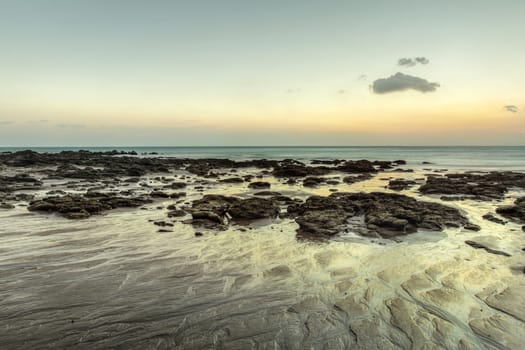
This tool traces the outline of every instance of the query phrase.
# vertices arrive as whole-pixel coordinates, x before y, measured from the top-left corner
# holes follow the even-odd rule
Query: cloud
[[[504,109],[509,112],[513,113],[517,113],[519,110],[519,108],[517,106],[513,105],[508,105],[504,106]]]
[[[398,65],[401,66],[408,67],[412,67],[416,65],[417,64],[427,65],[430,61],[425,57],[416,57],[414,58],[400,58],[398,61]]]
[[[398,61],[398,65],[401,66],[411,67],[416,65],[416,62],[410,58],[400,58]]]
[[[299,93],[301,92],[301,89],[299,88],[290,88],[286,90],[286,93],[290,94]]]
[[[336,92],[339,94],[345,94],[347,91],[343,89],[341,89]]]
[[[420,64],[425,65],[429,63],[429,59],[428,59],[425,57],[418,57],[414,58],[415,62],[419,63]]]
[[[361,74],[358,78],[359,81],[366,81],[368,77],[367,76],[366,74]]]
[[[0,121],[0,125],[7,125],[15,123],[12,121]]]
[[[423,93],[436,91],[440,84],[435,82],[430,82],[422,78],[417,77],[408,75],[399,72],[387,78],[383,78],[375,80],[372,85],[372,89],[374,93],[379,94],[384,94],[399,91],[411,90],[415,90]]]

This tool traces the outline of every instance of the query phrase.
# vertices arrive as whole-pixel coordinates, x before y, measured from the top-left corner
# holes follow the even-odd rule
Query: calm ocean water
[[[367,146],[325,147],[311,146],[313,147],[48,147],[30,148],[36,151],[43,152],[59,152],[63,150],[76,150],[83,149],[95,151],[107,151],[115,149],[129,151],[134,150],[139,153],[158,153],[158,156],[166,156],[190,158],[209,158],[252,159],[262,158],[271,159],[278,159],[291,158],[300,160],[323,159],[354,159],[389,160],[404,159],[413,167],[420,167],[422,162],[432,162],[434,167],[469,169],[483,168],[494,170],[525,170],[525,146],[516,146],[448,147],[371,147]],[[2,147],[0,151],[10,151],[23,150],[28,148],[10,148]]]

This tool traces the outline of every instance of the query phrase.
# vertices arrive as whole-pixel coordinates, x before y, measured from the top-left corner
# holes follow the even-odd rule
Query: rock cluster
[[[514,203],[514,205],[508,206],[503,206],[496,209],[496,212],[500,215],[508,219],[516,222],[521,224],[525,224],[525,197],[519,197]]]
[[[302,204],[296,204],[288,207],[289,214],[294,217],[299,226],[300,233],[317,236],[321,235],[330,236],[348,230],[352,230],[367,236],[378,236],[387,238],[412,233],[420,229],[439,231],[447,227],[459,227],[464,226],[471,229],[476,229],[457,209],[430,202],[423,202],[407,196],[396,194],[374,192],[372,193],[334,193],[327,197],[317,196],[311,196]],[[348,218],[363,217],[363,225],[350,224]]]
[[[277,216],[279,212],[279,204],[274,200],[265,198],[255,197],[244,199],[220,195],[209,194],[204,196],[200,199],[193,201],[190,211],[193,219],[192,223],[209,227],[216,225],[226,225],[231,220],[239,222],[248,221],[265,218],[272,218]]]
[[[101,213],[112,209],[124,207],[128,208],[141,206],[152,201],[149,199],[141,197],[133,198],[117,196],[112,194],[89,192],[83,196],[77,195],[53,196],[31,202],[27,210],[33,211],[53,213],[57,213],[69,219],[85,219],[92,215]]]
[[[425,184],[419,188],[420,193],[428,194],[463,195],[459,199],[471,198],[481,200],[501,199],[510,187],[518,187],[525,188],[525,174],[512,172],[492,172],[481,174],[470,173],[454,174],[448,174],[439,177],[429,176]],[[448,197],[449,200],[453,198]]]

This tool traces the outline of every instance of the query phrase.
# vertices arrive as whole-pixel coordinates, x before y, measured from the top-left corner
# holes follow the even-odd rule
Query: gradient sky
[[[108,0],[0,0],[0,146],[241,145],[525,145],[525,0],[384,1],[285,1],[216,0],[212,1]],[[373,89],[375,80],[388,78],[398,73],[440,84],[434,91],[422,92],[412,89],[379,93]],[[400,67],[398,59],[425,57],[430,63]]]

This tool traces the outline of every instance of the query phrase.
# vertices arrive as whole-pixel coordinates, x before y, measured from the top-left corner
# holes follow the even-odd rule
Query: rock
[[[8,210],[10,209],[14,209],[15,207],[14,205],[7,203],[0,203],[0,209]]]
[[[482,228],[478,225],[472,224],[473,223],[468,223],[463,227],[467,230],[476,231],[480,231],[481,229]]]
[[[174,182],[168,185],[164,186],[165,188],[174,189],[181,189],[186,187],[187,186],[186,183],[182,182]]]
[[[408,189],[412,187],[416,184],[416,182],[412,180],[398,179],[394,179],[396,180],[390,180],[388,186],[389,189],[399,191]]]
[[[324,181],[324,179],[317,177],[308,177],[303,180],[303,186],[306,187],[316,187],[323,183]]]
[[[493,214],[489,213],[486,214],[481,217],[484,219],[498,224],[505,225],[507,222],[494,216]]]
[[[63,216],[70,219],[83,219],[95,214],[99,214],[105,211],[122,207],[138,207],[144,204],[152,202],[148,199],[139,197],[135,198],[131,198],[121,197],[110,194],[94,193],[87,193],[83,196],[77,195],[53,196],[31,202],[28,208],[29,211],[46,212],[58,213]]]
[[[349,160],[340,165],[336,169],[339,171],[349,173],[376,173],[377,171],[372,162],[367,160],[359,160],[355,161]],[[390,167],[390,161],[385,163],[381,163],[383,168]]]
[[[301,235],[307,234],[322,235],[330,236],[339,233],[344,227],[350,215],[341,209],[328,209],[326,210],[315,210],[307,211],[300,216],[296,218],[296,221],[299,226]]]
[[[242,183],[245,181],[241,178],[237,177],[234,177],[230,178],[220,179],[219,182],[224,183]]]
[[[171,218],[172,217],[181,217],[186,215],[186,212],[183,210],[172,210],[167,213],[167,216]]]
[[[281,196],[281,194],[280,192],[272,191],[262,191],[252,194],[255,196]]]
[[[271,187],[271,184],[267,182],[260,181],[256,181],[249,184],[248,187],[252,189],[267,189]]]
[[[525,188],[525,174],[512,172],[492,172],[484,174],[475,174],[471,173],[455,174],[448,174],[438,177],[429,176],[426,183],[419,188],[420,192],[426,194],[465,195],[479,199],[501,199],[507,191],[509,187],[518,187]]]
[[[274,201],[270,199],[260,198],[253,197],[253,198],[244,199],[240,201],[233,203],[228,210],[228,212],[234,220],[252,220],[264,218],[273,218],[277,216],[279,212],[279,207]]]
[[[244,199],[219,195],[205,195],[204,197],[193,202],[192,207],[190,211],[194,220],[204,220],[224,225],[228,223],[228,218],[238,221],[247,221],[265,218],[271,218],[276,217],[279,212],[279,207],[274,200],[255,197]],[[196,223],[202,224],[201,221]]]
[[[364,181],[373,178],[373,175],[369,174],[361,174],[357,175],[353,175],[347,176],[343,178],[343,182],[347,184],[352,184],[358,182]]]
[[[170,196],[170,195],[164,192],[155,190],[157,191],[155,191],[151,192],[150,196],[153,198],[169,198]]]
[[[496,211],[498,214],[508,219],[518,223],[525,223],[525,197],[519,197],[513,204],[515,205],[498,207]]]
[[[294,217],[299,225],[301,230],[313,235],[333,235],[348,228],[347,219],[354,217],[363,217],[364,221],[360,227],[353,224],[352,228],[362,234],[371,236],[378,235],[388,238],[415,232],[419,229],[424,229],[434,231],[440,231],[447,227],[458,227],[470,224],[466,218],[456,209],[436,203],[418,201],[412,197],[396,194],[376,192],[372,193],[334,193],[327,197],[317,196],[311,196],[302,204],[291,204],[287,210],[289,216]]]
[[[466,244],[476,249],[483,249],[490,253],[503,256],[510,257],[511,255],[505,252],[493,249],[485,245],[471,240],[468,240],[464,242],[466,243]]]

